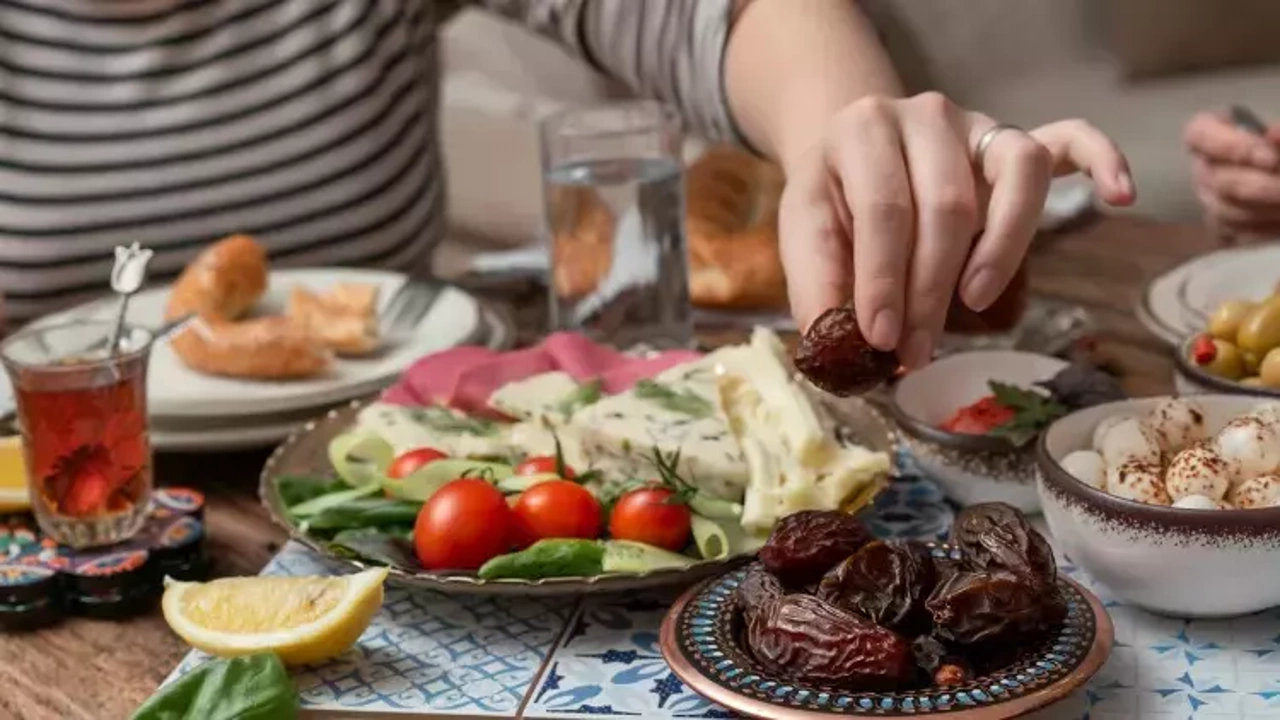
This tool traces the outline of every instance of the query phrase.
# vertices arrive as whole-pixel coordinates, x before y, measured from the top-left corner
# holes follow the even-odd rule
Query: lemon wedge
[[[256,577],[224,578],[205,583],[189,583],[167,579],[162,604],[163,616],[173,631],[192,646],[214,656],[227,657],[273,651],[287,665],[314,663],[337,656],[355,644],[381,606],[387,569],[380,568],[340,577]]]
[[[0,437],[0,513],[17,512],[31,509],[21,440],[17,435],[8,437]]]

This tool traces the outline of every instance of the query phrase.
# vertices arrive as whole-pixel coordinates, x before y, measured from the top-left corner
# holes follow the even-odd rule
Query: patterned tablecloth
[[[668,669],[658,648],[657,628],[675,593],[590,597],[581,600],[460,598],[389,585],[383,609],[355,648],[325,665],[298,670],[294,675],[304,708],[316,717],[366,718],[371,713],[405,717],[644,718],[728,718],[734,715],[689,691]],[[1117,628],[1113,657],[1085,689],[1034,718],[1055,720],[1210,719],[1280,718],[1280,609],[1229,621],[1187,621],[1158,617],[1110,599],[1107,591],[1065,560],[1062,568],[1103,598]],[[877,502],[876,529],[882,536],[935,537],[946,532],[954,515],[933,484],[923,479],[898,480]],[[289,543],[264,570],[264,574],[307,575],[342,571],[300,545]],[[193,651],[174,672],[175,677],[207,659]]]

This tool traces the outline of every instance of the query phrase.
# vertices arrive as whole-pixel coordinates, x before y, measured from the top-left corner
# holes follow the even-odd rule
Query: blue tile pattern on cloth
[[[429,717],[454,715],[512,717],[522,705],[527,718],[726,718],[734,715],[688,690],[668,669],[657,646],[658,625],[676,593],[589,597],[581,602],[566,600],[455,598],[388,585],[386,606],[355,650],[328,664],[294,672],[305,707],[357,711],[407,712]],[[1047,720],[1280,720],[1280,609],[1229,621],[1187,621],[1158,617],[1114,600],[1107,591],[1061,557],[1062,570],[1103,598],[1116,626],[1116,645],[1110,660],[1085,689],[1031,718]],[[880,536],[934,538],[947,532],[955,513],[932,482],[911,476],[896,480],[878,500],[871,523]],[[343,570],[290,543],[263,573],[296,575],[333,574]],[[174,675],[204,659],[193,652]]]
[[[298,669],[293,672],[303,708],[511,717],[520,707],[556,638],[561,634],[574,605],[557,599],[452,597],[429,591],[387,585],[384,606],[356,646],[343,655],[322,665]],[[292,542],[262,572],[267,575],[308,575],[339,574],[345,570]],[[174,675],[183,673],[207,659],[195,651],[186,657]]]

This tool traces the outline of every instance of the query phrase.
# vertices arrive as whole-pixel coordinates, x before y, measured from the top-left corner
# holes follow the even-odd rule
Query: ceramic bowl
[[[1280,605],[1280,508],[1213,510],[1178,509],[1122,499],[1083,483],[1064,470],[1059,461],[1071,451],[1090,448],[1094,429],[1102,419],[1114,415],[1143,415],[1163,399],[1156,397],[1111,403],[1080,410],[1056,421],[1042,435],[1037,447],[1038,489],[1046,521],[1056,543],[1069,558],[1111,589],[1119,598],[1157,613],[1182,617],[1226,617],[1245,614]],[[1239,395],[1204,395],[1194,398],[1204,410],[1208,428],[1215,432],[1230,420],[1249,411],[1260,402],[1257,398]]]
[[[1280,398],[1280,389],[1250,386],[1214,375],[1203,370],[1189,360],[1191,345],[1203,333],[1196,333],[1186,338],[1177,346],[1174,356],[1174,384],[1178,392],[1185,395],[1209,393],[1251,395],[1249,396]]]
[[[1040,512],[1039,499],[1035,489],[1035,464],[1033,443],[1018,449],[1002,438],[948,432],[939,427],[958,410],[992,393],[988,383],[993,380],[1026,388],[1051,377],[1068,365],[1058,358],[1018,351],[996,350],[960,353],[942,358],[902,378],[892,391],[890,406],[893,417],[900,427],[902,443],[914,458],[921,471],[939,483],[949,498],[962,505],[996,501],[1008,503],[1026,514]]]

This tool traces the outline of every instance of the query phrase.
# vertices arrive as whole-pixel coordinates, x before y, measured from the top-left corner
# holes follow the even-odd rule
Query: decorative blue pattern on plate
[[[552,599],[451,598],[431,591],[407,589],[388,584],[383,608],[352,650],[326,663],[293,671],[303,708],[354,711],[407,712],[418,714],[514,717],[556,639],[562,632],[573,608]],[[263,570],[266,575],[315,575],[344,573],[344,566],[326,560],[292,542]],[[207,659],[195,651],[183,661],[170,680]]]

